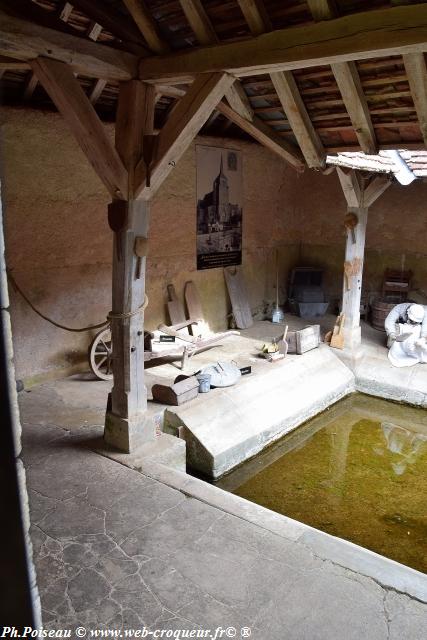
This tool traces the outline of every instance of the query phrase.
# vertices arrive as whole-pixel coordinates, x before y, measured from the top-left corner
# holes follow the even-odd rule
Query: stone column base
[[[353,351],[357,350],[361,345],[361,326],[357,327],[348,329],[344,328],[344,348]]]
[[[145,412],[138,415],[130,419],[125,419],[107,410],[105,419],[104,440],[107,444],[117,449],[126,453],[134,452],[137,448],[147,443],[155,440],[155,425],[153,419],[147,416]]]

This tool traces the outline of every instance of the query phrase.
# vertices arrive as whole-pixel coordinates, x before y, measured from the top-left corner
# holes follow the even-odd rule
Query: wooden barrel
[[[384,323],[386,318],[389,313],[394,307],[397,304],[384,301],[380,299],[375,299],[371,306],[372,312],[371,316],[372,326],[377,329],[381,331],[385,332]]]

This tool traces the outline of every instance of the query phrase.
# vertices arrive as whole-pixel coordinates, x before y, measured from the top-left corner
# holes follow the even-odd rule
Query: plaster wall
[[[383,275],[385,268],[400,269],[411,269],[413,273],[413,287],[427,291],[427,248],[426,243],[427,221],[427,183],[421,180],[416,180],[409,187],[393,183],[369,209],[366,243],[363,291],[373,298],[381,289]],[[326,176],[311,170],[303,175],[294,208],[294,214],[300,223],[300,233],[297,241],[300,243],[300,262],[312,266],[323,266],[325,270],[325,287],[329,295],[337,298],[341,295],[342,285],[342,275],[346,235],[343,220],[347,207],[336,172]]]
[[[106,213],[109,196],[79,148],[59,115],[23,109],[3,109],[1,139],[7,263],[20,286],[35,305],[46,315],[65,325],[79,327],[102,322],[110,308],[112,235],[108,227]],[[244,215],[243,228],[244,241],[243,268],[253,309],[262,308],[263,300],[274,299],[274,247],[280,247],[281,281],[285,281],[286,273],[295,260],[298,225],[291,203],[295,201],[298,188],[295,173],[257,144],[218,139],[200,138],[192,144],[155,197],[152,205],[147,274],[147,293],[150,302],[145,315],[146,328],[153,329],[165,319],[166,284],[173,283],[179,296],[183,294],[184,283],[191,278],[199,288],[205,315],[213,330],[226,329],[229,306],[221,268],[197,272],[195,251],[196,241],[196,188],[195,143],[240,149],[243,154]],[[36,315],[12,289],[11,302],[17,377],[25,380],[26,384],[85,368],[87,349],[92,333],[68,333],[56,328]],[[106,126],[113,138],[113,126]]]

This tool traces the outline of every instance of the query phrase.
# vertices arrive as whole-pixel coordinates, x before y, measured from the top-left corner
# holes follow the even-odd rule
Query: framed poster
[[[196,145],[197,179],[197,270],[237,265],[241,265],[242,256],[242,206],[243,202],[242,187],[242,160],[240,151],[229,149]]]

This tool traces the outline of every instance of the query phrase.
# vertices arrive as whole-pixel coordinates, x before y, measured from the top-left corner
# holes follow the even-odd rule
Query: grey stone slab
[[[69,581],[68,588],[68,593],[74,609],[77,612],[90,609],[95,609],[110,592],[111,590],[107,580],[98,572],[90,568],[83,568],[78,574]]]
[[[388,592],[385,598],[384,605],[389,627],[389,640],[401,640],[405,639],[416,640],[424,640],[427,636],[427,607],[423,604],[401,595],[394,592]]]
[[[170,554],[187,545],[192,545],[213,523],[217,519],[222,516],[221,512],[211,508],[193,499],[185,497],[182,501],[162,515],[153,522],[132,532],[121,546],[125,553],[132,557],[142,551],[150,557],[160,557]]]
[[[105,512],[86,503],[83,499],[75,498],[71,498],[65,502],[59,501],[55,510],[47,515],[43,522],[43,530],[50,536],[54,538],[72,538],[76,533],[93,534],[99,534],[104,532],[105,528]]]
[[[185,499],[181,493],[169,490],[159,483],[155,482],[146,487],[137,480],[132,488],[123,491],[123,495],[110,505],[106,514],[106,519],[105,524],[107,533],[120,543],[134,530],[145,526],[156,519],[164,512],[174,507]]]
[[[386,639],[388,630],[383,607],[383,592],[373,581],[370,588],[350,579],[345,575],[340,576],[324,568],[307,580],[296,582],[291,589],[283,589],[279,584],[273,601],[264,609],[256,620],[256,626],[262,628],[267,638],[280,638],[320,640],[335,638],[379,640]]]
[[[140,573],[145,583],[149,588],[169,611],[178,611],[183,607],[189,604],[197,598],[200,593],[199,587],[192,581],[183,576],[175,567],[168,562],[158,559],[152,559],[141,566]]]

